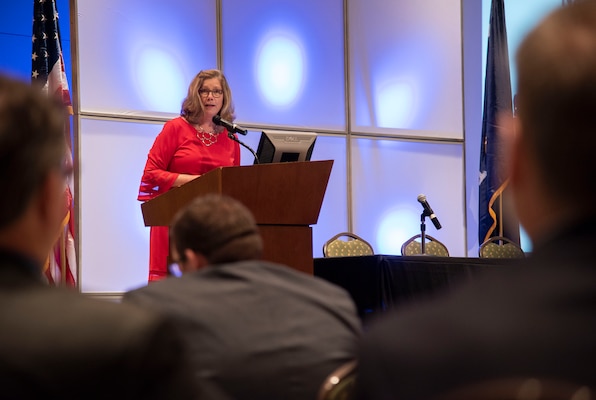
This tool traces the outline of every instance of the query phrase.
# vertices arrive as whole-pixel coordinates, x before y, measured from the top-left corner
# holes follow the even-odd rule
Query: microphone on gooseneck
[[[215,115],[212,119],[213,122],[217,125],[219,125],[225,127],[229,132],[242,134],[243,135],[247,135],[247,130],[239,126],[224,119],[222,119],[220,115]]]
[[[424,209],[426,215],[429,216],[434,225],[437,230],[443,228],[438,220],[438,219],[434,213],[434,212],[427,201],[425,194],[421,194],[417,197],[418,203],[419,201],[422,205]]]
[[[259,164],[259,160],[258,157],[253,149],[235,137],[233,133],[228,131],[228,137],[232,140],[238,143],[242,146],[249,150],[252,154],[253,155],[255,160],[256,160],[256,164]]]

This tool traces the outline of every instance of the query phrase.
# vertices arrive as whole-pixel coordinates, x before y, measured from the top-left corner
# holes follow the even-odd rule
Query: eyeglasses
[[[199,95],[203,97],[208,97],[209,93],[211,93],[215,99],[219,97],[223,94],[223,90],[219,89],[214,90],[200,89],[199,91]]]
[[[178,263],[175,262],[168,265],[168,271],[171,277],[172,276],[178,277],[182,276],[182,271]]]

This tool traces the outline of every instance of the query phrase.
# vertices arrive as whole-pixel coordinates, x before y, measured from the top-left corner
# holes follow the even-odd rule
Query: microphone
[[[259,161],[258,157],[253,149],[235,137],[233,133],[228,131],[228,137],[232,140],[238,143],[242,146],[249,150],[252,154],[253,155],[257,165],[258,163],[259,165]]]
[[[437,230],[441,229],[441,225],[429,204],[427,201],[426,196],[423,194],[419,194],[417,198],[418,202],[420,202],[422,205],[424,209],[426,215],[429,216],[434,225]]]
[[[243,135],[247,135],[247,130],[242,128],[237,125],[226,120],[222,119],[220,115],[215,115],[212,119],[213,122],[217,125],[219,125],[225,127],[229,132],[242,134]]]

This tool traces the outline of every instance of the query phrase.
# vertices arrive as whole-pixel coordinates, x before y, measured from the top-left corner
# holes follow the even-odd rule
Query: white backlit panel
[[[460,0],[355,0],[348,3],[351,77],[352,130],[360,132],[395,133],[426,137],[463,138],[461,19]]]
[[[345,124],[343,9],[341,0],[306,0],[290,2],[281,2],[277,0],[223,0],[223,69],[232,89],[238,121],[258,125],[305,126],[323,129],[344,130]]]
[[[346,138],[341,136],[327,136],[319,135],[316,142],[311,160],[332,160],[334,161],[327,188],[317,224],[313,226],[313,257],[323,257],[322,249],[325,242],[337,233],[348,231],[347,192],[346,146]]]
[[[82,112],[101,112],[139,115],[163,115],[162,113],[178,114],[189,83],[200,69],[216,68],[215,1],[170,0],[166,2],[149,2],[141,0],[107,0],[103,1],[78,1],[79,57],[81,86],[80,91]]]
[[[137,198],[140,181],[150,147],[161,129],[161,125],[91,120],[82,119],[81,128],[81,219],[80,223],[81,237],[82,292],[120,292],[147,283],[148,274],[149,238],[149,228],[144,226],[140,205]]]
[[[443,242],[448,248],[451,256],[465,256],[464,202],[462,144],[440,144],[405,142],[393,140],[355,139],[352,148],[352,165],[353,187],[354,231],[371,243],[378,254],[400,254],[401,244],[410,237],[420,232],[420,216],[423,210],[417,199],[418,194],[425,194],[429,203],[442,225],[442,229],[436,230],[431,221],[426,219],[426,233]]]

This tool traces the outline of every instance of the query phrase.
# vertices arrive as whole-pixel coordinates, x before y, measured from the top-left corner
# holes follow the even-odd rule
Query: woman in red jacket
[[[233,121],[235,117],[231,91],[224,75],[218,70],[207,70],[199,72],[190,84],[187,96],[183,102],[180,116],[167,122],[155,140],[149,154],[140,185],[138,200],[147,201],[170,189],[184,184],[217,167],[240,165],[240,153],[239,144],[229,138],[225,129],[213,123],[212,119],[216,114],[226,121]],[[169,250],[168,227],[151,227],[150,238],[149,281],[155,281],[167,277],[167,261]]]

